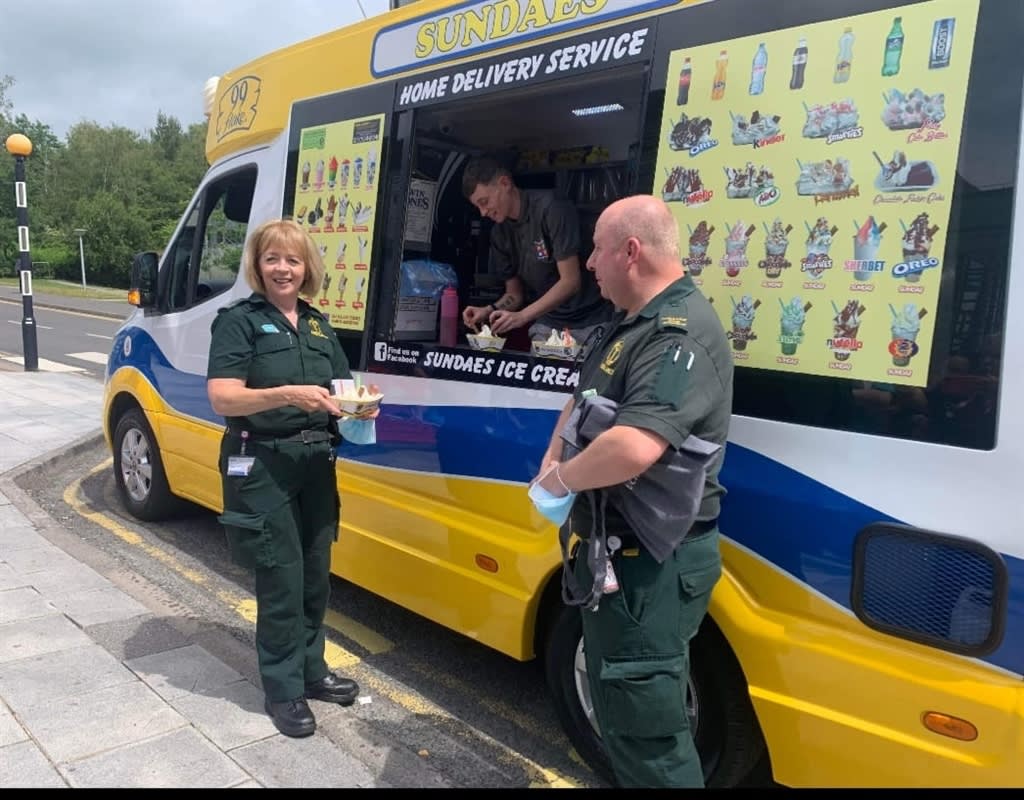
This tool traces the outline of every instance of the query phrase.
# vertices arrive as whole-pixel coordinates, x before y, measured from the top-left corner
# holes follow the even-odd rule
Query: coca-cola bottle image
[[[791,79],[789,86],[791,90],[801,89],[804,84],[804,78],[808,54],[806,39],[802,37],[798,40],[798,45],[794,52]]]
[[[681,106],[687,104],[691,79],[691,61],[688,56],[684,61],[679,77],[677,100],[677,105]]]

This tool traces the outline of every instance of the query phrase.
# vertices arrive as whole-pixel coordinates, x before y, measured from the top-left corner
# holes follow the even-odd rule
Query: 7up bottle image
[[[897,16],[894,20],[892,27],[886,39],[883,64],[881,72],[883,76],[894,76],[898,74],[900,69],[900,64],[904,41],[904,36],[901,24],[901,17]]]

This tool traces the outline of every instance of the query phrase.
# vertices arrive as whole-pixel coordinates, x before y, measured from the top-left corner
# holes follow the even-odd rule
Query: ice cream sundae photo
[[[702,220],[695,229],[691,227],[689,229],[690,233],[688,243],[688,254],[683,258],[682,262],[687,271],[694,276],[700,276],[704,268],[711,265],[712,261],[707,252],[711,235],[715,229],[713,225],[709,227],[706,221]]]
[[[847,361],[852,353],[861,348],[861,344],[857,338],[861,321],[861,316],[866,312],[866,307],[860,304],[859,300],[854,299],[848,301],[844,307],[840,310],[833,301],[833,309],[835,313],[833,321],[833,337],[829,342],[829,346],[833,351],[833,355],[837,361]]]
[[[859,115],[854,101],[849,98],[839,101],[835,101],[825,104],[804,105],[806,116],[806,121],[801,134],[807,138],[823,138],[833,136],[857,128],[859,124]]]
[[[727,276],[736,277],[742,269],[748,266],[747,247],[751,236],[757,227],[753,225],[747,227],[743,221],[739,220],[730,228],[725,241],[726,251],[720,262],[721,266],[725,269]]]
[[[769,116],[763,116],[756,110],[752,114],[749,123],[744,115],[731,113],[732,123],[732,141],[734,145],[752,145],[779,134],[781,117],[777,115]]]
[[[885,222],[877,224],[873,216],[869,216],[862,225],[856,226],[857,231],[853,238],[853,259],[846,265],[847,271],[852,272],[855,280],[861,282],[867,282],[874,273],[882,271],[885,263],[877,258],[882,240],[882,236],[887,226]]]
[[[794,356],[798,346],[802,341],[804,336],[803,328],[807,312],[813,307],[811,302],[804,303],[799,296],[794,296],[788,304],[779,299],[781,309],[780,328],[780,335],[779,339],[782,355]]]
[[[806,256],[801,263],[801,269],[816,278],[820,277],[824,271],[832,267],[833,263],[829,254],[834,235],[838,230],[837,226],[830,227],[828,220],[824,217],[819,217],[812,228],[805,222],[808,232],[808,236],[806,240]]]
[[[669,145],[672,150],[679,151],[688,151],[711,141],[712,123],[710,118],[695,116],[690,118],[683,112],[678,123],[674,124],[669,135]]]
[[[897,150],[890,161],[884,163],[875,151],[874,155],[880,166],[880,171],[875,181],[875,185],[878,190],[885,192],[922,190],[931,188],[939,181],[934,164],[930,161],[924,160],[908,160],[904,152]]]
[[[816,162],[802,162],[798,160],[800,174],[797,184],[798,195],[806,195],[833,194],[850,188],[853,183],[849,161],[843,158],[839,158]]]
[[[902,241],[902,255],[904,264],[916,264],[920,268],[914,269],[908,268],[903,274],[906,282],[918,283],[925,265],[919,263],[929,259],[934,236],[939,231],[939,226],[929,226],[929,213],[923,212],[917,215],[909,227],[904,226],[904,233]]]
[[[723,167],[727,179],[726,196],[731,199],[742,198],[749,198],[768,188],[774,186],[774,174],[764,166],[756,167],[749,161],[744,167],[736,169],[729,167]]]
[[[917,88],[906,95],[895,89],[883,96],[886,101],[881,117],[884,124],[891,130],[903,130],[919,128],[927,125],[938,126],[946,116],[944,105],[944,93],[929,95]]]
[[[766,278],[778,278],[783,270],[792,265],[785,257],[788,246],[788,234],[792,229],[792,225],[783,225],[782,220],[776,217],[770,228],[765,224],[766,237],[765,242],[765,259],[759,262],[758,266],[765,271]]]
[[[662,192],[662,197],[665,202],[675,202],[682,201],[691,195],[703,191],[704,187],[699,170],[677,166],[670,171],[666,170],[667,176]]]
[[[919,350],[916,340],[921,326],[921,321],[928,312],[924,309],[918,310],[916,304],[907,304],[899,311],[890,304],[889,308],[892,315],[891,326],[891,340],[888,348],[893,360],[893,365],[899,367],[905,367],[909,365],[911,359]]]
[[[748,342],[757,338],[752,329],[756,310],[761,304],[760,300],[755,300],[749,295],[744,295],[738,303],[731,297],[733,309],[732,318],[732,329],[727,335],[731,341],[734,350],[739,351],[745,350]]]

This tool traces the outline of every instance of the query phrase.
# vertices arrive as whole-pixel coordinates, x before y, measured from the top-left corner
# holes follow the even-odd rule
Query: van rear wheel
[[[143,521],[155,521],[167,518],[180,506],[181,501],[171,493],[153,432],[141,410],[133,408],[124,413],[117,422],[113,437],[113,452],[115,479],[122,501],[130,514]]]
[[[742,672],[722,634],[708,618],[691,644],[691,669],[687,687],[687,711],[708,787],[734,787],[746,778],[763,754],[765,747]],[[599,727],[594,716],[583,649],[580,609],[562,606],[549,631],[544,655],[547,683],[559,718],[568,737],[579,754],[597,774],[614,785],[615,778],[601,742]]]

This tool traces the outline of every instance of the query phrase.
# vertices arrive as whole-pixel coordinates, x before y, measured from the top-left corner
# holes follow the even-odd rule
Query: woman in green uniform
[[[325,270],[317,246],[299,225],[289,220],[273,220],[258,227],[248,239],[243,259],[244,274],[254,294],[221,309],[213,323],[208,368],[208,394],[213,410],[226,418],[219,463],[223,485],[223,522],[234,561],[254,570],[257,602],[256,645],[266,709],[279,731],[288,736],[309,736],[317,726],[307,698],[351,705],[360,690],[354,681],[331,674],[325,662],[323,620],[329,596],[330,548],[338,533],[339,509],[335,470],[335,447],[348,426],[373,426],[369,419],[337,421],[340,409],[330,396],[331,380],[351,378],[348,362],[327,319],[299,296],[312,296],[321,286]]]

